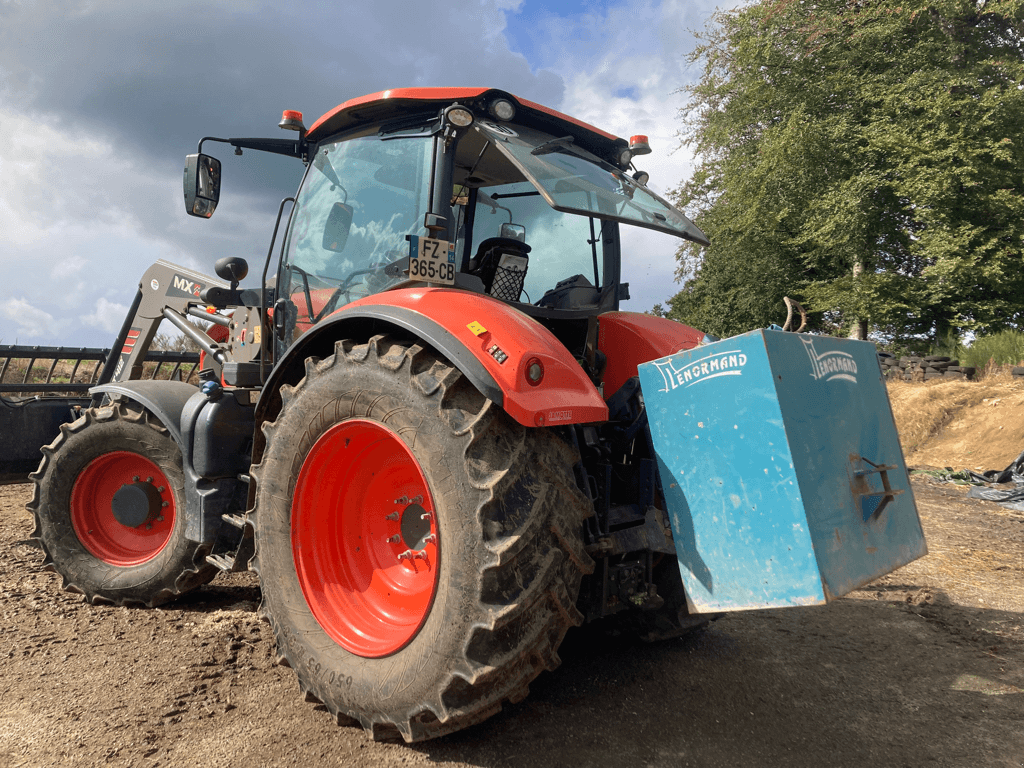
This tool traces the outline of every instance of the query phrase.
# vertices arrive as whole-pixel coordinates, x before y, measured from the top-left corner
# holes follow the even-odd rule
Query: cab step
[[[248,570],[250,561],[255,553],[255,547],[254,528],[245,515],[234,513],[223,514],[221,519],[242,531],[242,535],[237,548],[234,552],[228,552],[206,555],[206,561],[224,572],[239,572]]]

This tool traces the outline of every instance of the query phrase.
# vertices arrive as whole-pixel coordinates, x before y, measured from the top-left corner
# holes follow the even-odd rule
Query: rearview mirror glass
[[[202,154],[187,155],[183,181],[186,212],[190,215],[205,218],[211,217],[219,201],[221,177],[221,164],[218,159]]]
[[[525,243],[526,233],[525,227],[521,225],[510,224],[501,224],[499,235],[500,237],[514,239]]]
[[[342,252],[346,245],[353,219],[353,208],[345,203],[335,202],[325,226],[322,243],[323,249],[335,252]]]

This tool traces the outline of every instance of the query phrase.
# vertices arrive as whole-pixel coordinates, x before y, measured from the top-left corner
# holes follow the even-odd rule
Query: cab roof
[[[317,142],[333,134],[370,123],[399,118],[457,102],[468,107],[480,118],[488,118],[487,105],[496,98],[506,98],[516,106],[515,122],[526,124],[554,135],[572,135],[577,142],[595,154],[604,155],[615,148],[629,146],[625,140],[555,110],[497,89],[460,87],[462,88],[403,88],[386,90],[348,100],[322,116],[312,125],[306,135],[307,141]]]

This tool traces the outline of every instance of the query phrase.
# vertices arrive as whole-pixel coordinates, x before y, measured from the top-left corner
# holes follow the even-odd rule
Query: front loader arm
[[[98,384],[141,378],[142,363],[160,324],[166,317],[165,309],[174,313],[197,333],[205,336],[199,328],[186,320],[190,305],[199,302],[201,290],[211,285],[227,287],[221,280],[158,259],[144,274],[140,282],[138,292],[99,379]]]
[[[225,281],[158,259],[142,276],[138,292],[99,379],[99,384],[137,379],[142,376],[142,363],[162,320],[167,320],[193,340],[203,350],[219,377],[223,364],[227,362],[248,363],[257,358],[261,349],[262,335],[259,291],[232,291]],[[235,307],[232,318],[209,310],[206,296],[211,295],[238,295],[246,305]],[[191,317],[224,326],[227,332],[213,335],[224,340],[216,341],[192,321]]]

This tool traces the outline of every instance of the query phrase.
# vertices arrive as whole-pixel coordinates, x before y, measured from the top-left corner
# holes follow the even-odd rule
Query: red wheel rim
[[[303,594],[316,620],[328,635],[347,651],[363,657],[378,658],[400,650],[414,637],[429,613],[436,589],[439,559],[438,529],[433,501],[417,459],[399,435],[377,422],[354,418],[332,427],[317,440],[301,467],[294,494],[291,529],[293,558]]]
[[[120,451],[104,455],[90,462],[75,480],[71,495],[71,522],[76,535],[87,551],[102,561],[115,566],[132,566],[148,561],[157,555],[169,542],[175,522],[175,505],[172,491],[166,477],[156,464],[135,453]],[[112,505],[115,494],[124,486],[143,482],[154,487],[162,502],[166,504],[155,518],[134,528],[124,525],[113,516]]]

